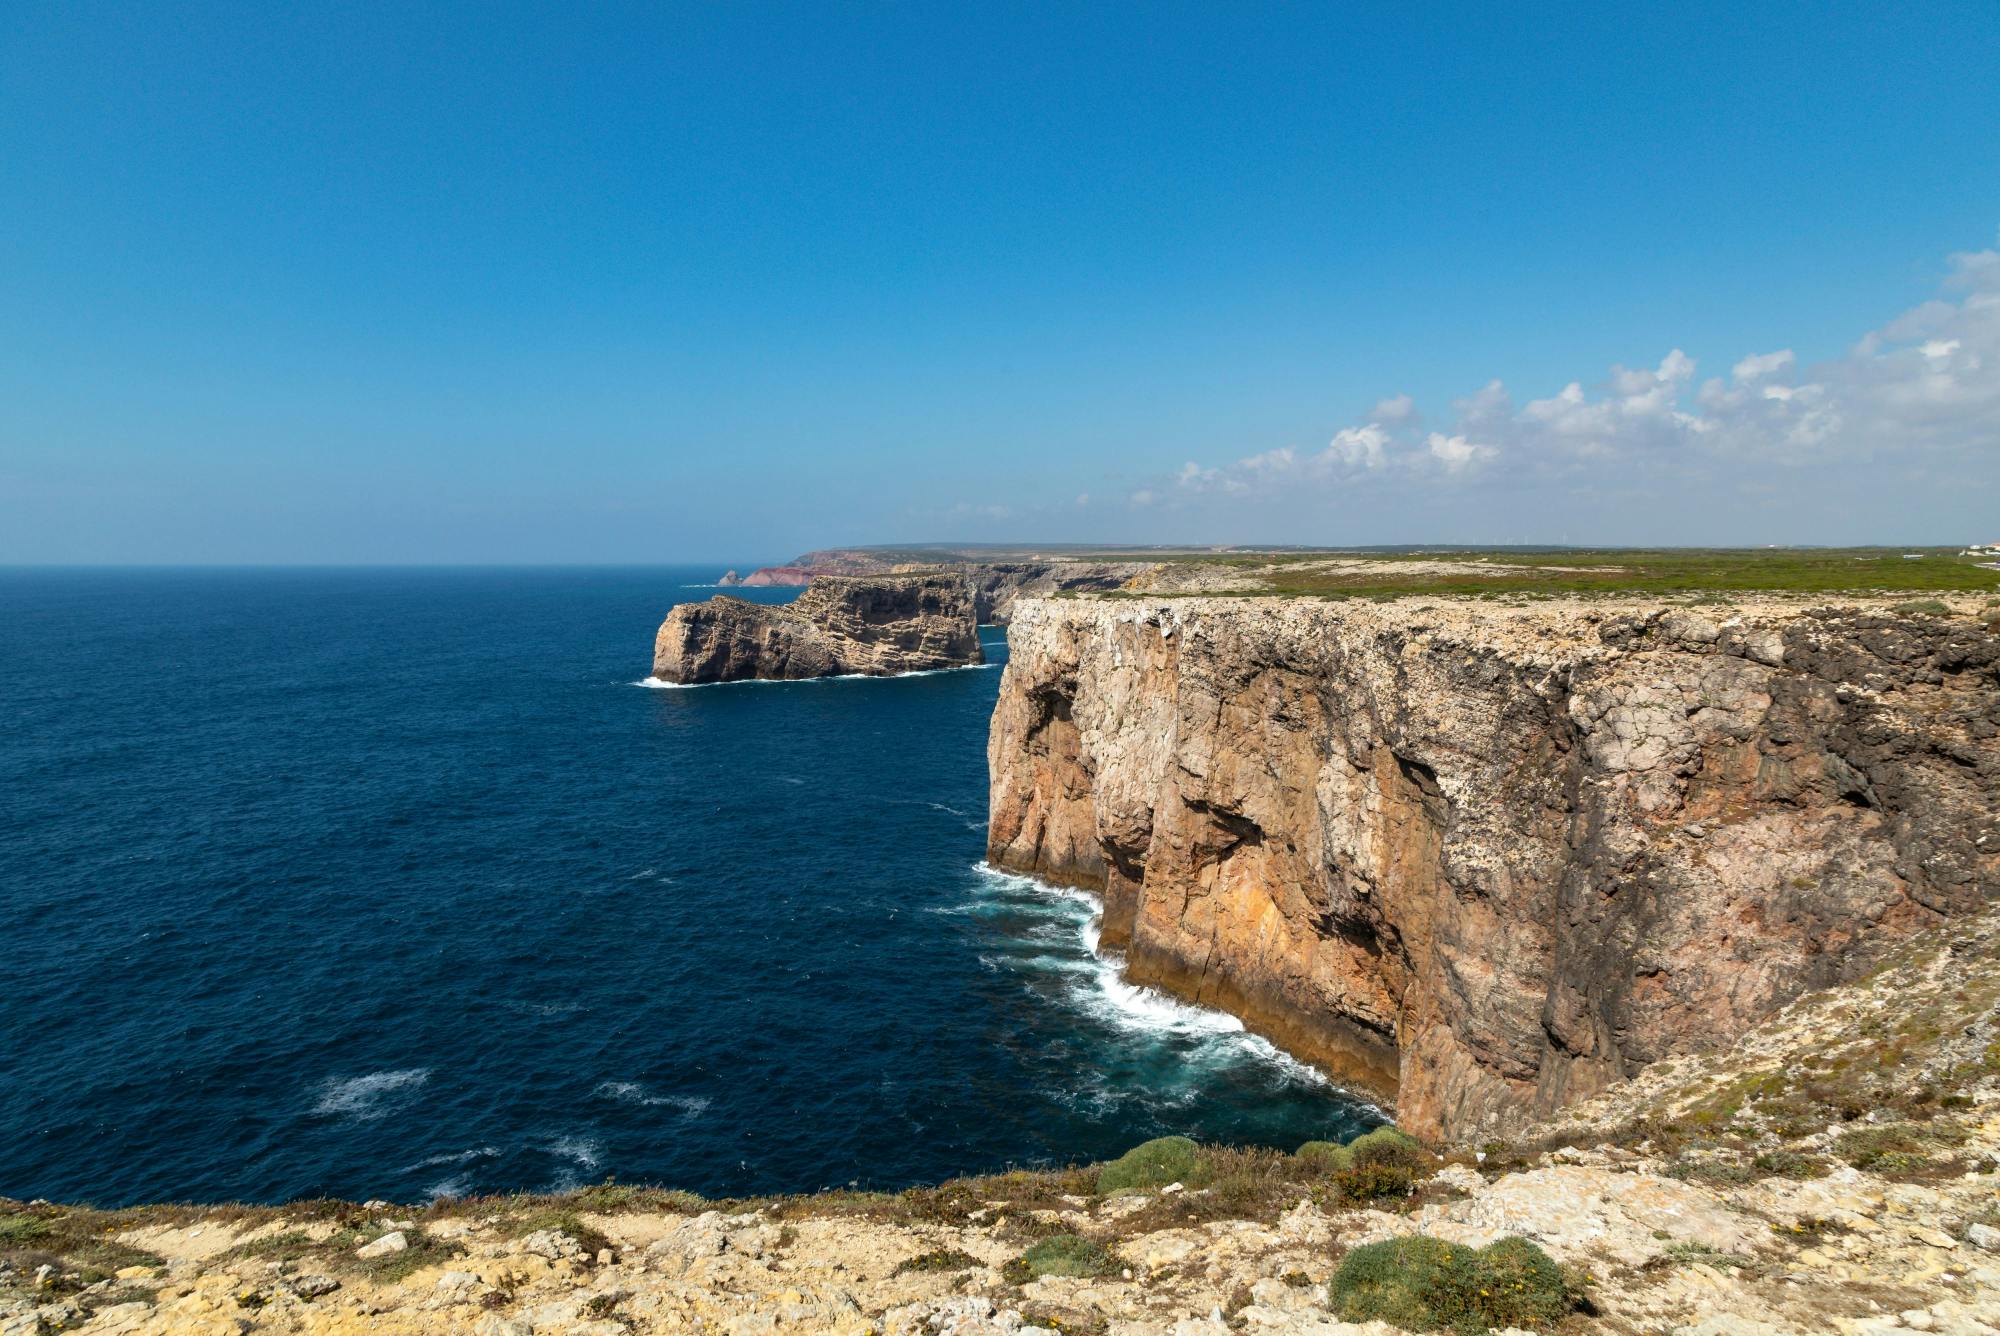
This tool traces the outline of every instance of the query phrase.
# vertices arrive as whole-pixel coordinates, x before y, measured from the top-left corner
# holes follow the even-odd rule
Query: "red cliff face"
[[[1504,1128],[1598,1091],[1660,1057],[1724,1043],[1805,990],[1857,976],[1895,939],[2000,895],[2000,640],[1970,619],[1806,609],[1768,601],[1722,620],[1692,609],[1586,604],[1385,606],[1278,600],[1188,599],[1160,603],[1030,599],[1015,606],[1008,665],[992,726],[990,860],[998,866],[1103,892],[1105,947],[1124,951],[1129,978],[1231,1010],[1297,1053],[1396,1099],[1403,1125],[1437,1136]]]

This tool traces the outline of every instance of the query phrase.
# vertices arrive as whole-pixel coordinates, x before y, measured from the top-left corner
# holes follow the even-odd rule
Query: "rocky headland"
[[[1732,608],[1611,599],[1521,603],[1132,597],[1021,601],[989,744],[991,863],[1103,895],[1103,946],[1124,952],[1129,979],[1232,1011],[1289,1049],[1392,1099],[1401,1125],[1423,1136],[1453,1139],[1506,1132],[1600,1092],[1662,1058],[1725,1045],[1805,991],[1859,977],[1901,938],[1986,905],[2000,892],[2000,635],[1966,604],[1921,612],[1745,596]]]
[[[1135,589],[1163,592],[1185,592],[1215,587],[1220,574],[1213,567],[1196,562],[1150,561],[1086,555],[1025,555],[939,548],[935,549],[830,549],[806,553],[782,565],[759,568],[746,577],[730,570],[719,582],[728,587],[802,587],[821,577],[914,574],[954,574],[964,580],[973,599],[976,619],[982,624],[1005,624],[1017,599]]]
[[[725,595],[672,608],[656,636],[652,675],[660,681],[688,685],[755,679],[792,680],[842,675],[882,676],[983,663],[970,592],[962,578],[947,573],[856,577],[819,577],[791,604],[761,605]]]
[[[556,1197],[99,1210],[0,1199],[0,1336],[291,1333],[841,1336],[1376,1336],[1427,1331],[1779,1336],[2000,1333],[2000,600],[1965,593],[1898,604],[1893,596],[1224,596],[1247,582],[1320,580],[1318,565],[1026,562],[816,578],[785,608],[721,598],[675,609],[661,629],[655,672],[684,682],[942,667],[978,651],[974,620],[1010,620],[1010,656],[989,736],[991,862],[1102,896],[1102,940],[1134,980],[1232,1011],[1298,1054],[1382,1096],[1404,1130],[1271,1150],[1152,1140],[1110,1165],[1006,1173],[893,1193],[844,1191],[725,1201],[609,1183]],[[1457,558],[1397,564],[1394,579],[1453,580],[1519,568]],[[1383,576],[1345,558],[1341,580]]]

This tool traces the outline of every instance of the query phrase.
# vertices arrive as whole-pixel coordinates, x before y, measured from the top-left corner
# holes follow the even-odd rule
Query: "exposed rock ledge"
[[[2000,639],[1971,618],[1807,609],[1767,598],[1733,614],[1600,603],[1411,605],[1208,598],[1166,602],[1031,599],[1015,606],[1008,664],[991,732],[990,860],[997,866],[1103,892],[1105,947],[1125,951],[1130,978],[1231,1010],[1294,1051],[1395,1097],[1401,1125],[1433,1137],[1509,1127],[1594,1094],[1656,1059],[1726,1043],[1803,991],[1858,976],[1896,939],[2000,895]]]
[[[969,590],[960,576],[932,574],[907,576],[819,577],[790,605],[763,605],[728,596],[673,607],[657,633],[652,672],[661,681],[694,684],[753,679],[797,679],[856,674],[878,676],[983,663]]]

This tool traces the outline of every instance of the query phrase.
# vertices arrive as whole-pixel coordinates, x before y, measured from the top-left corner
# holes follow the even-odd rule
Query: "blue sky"
[[[24,0],[0,10],[0,561],[652,561],[778,558],[808,547],[881,540],[1714,542],[2000,540],[2000,6],[1978,3],[1892,6],[626,5],[53,5]]]

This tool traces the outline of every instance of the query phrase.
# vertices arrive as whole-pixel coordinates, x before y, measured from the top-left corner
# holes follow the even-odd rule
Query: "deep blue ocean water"
[[[1106,1157],[1163,1132],[1282,1145],[1358,1131],[1374,1116],[1228,1019],[1127,987],[1094,955],[1089,902],[984,870],[985,739],[997,667],[908,677],[662,690],[641,687],[658,621],[715,569],[0,571],[0,1194],[118,1204],[155,1200],[391,1198],[562,1188],[613,1176],[721,1194],[931,1182],[957,1174]]]

